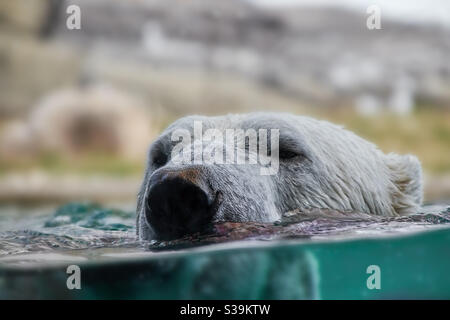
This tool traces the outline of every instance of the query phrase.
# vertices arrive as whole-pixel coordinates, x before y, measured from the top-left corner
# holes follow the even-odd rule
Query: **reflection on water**
[[[450,207],[442,205],[433,205],[425,206],[420,214],[405,217],[385,218],[352,213],[340,213],[327,210],[314,210],[306,214],[294,211],[285,214],[282,220],[275,223],[266,224],[258,223],[222,223],[215,225],[213,232],[206,234],[199,234],[171,241],[142,243],[137,242],[135,236],[135,216],[132,208],[110,209],[93,204],[71,203],[54,210],[47,208],[22,209],[19,213],[16,207],[3,208],[0,218],[0,264],[25,266],[40,263],[64,262],[105,259],[124,259],[157,254],[167,254],[173,250],[196,246],[233,242],[233,246],[245,246],[244,242],[235,242],[239,240],[264,240],[266,245],[268,240],[298,239],[303,242],[334,240],[369,237],[374,238],[390,235],[401,235],[429,229],[446,228],[450,220]]]

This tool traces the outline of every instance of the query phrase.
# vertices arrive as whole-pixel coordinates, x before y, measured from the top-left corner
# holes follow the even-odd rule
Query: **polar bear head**
[[[422,186],[421,165],[416,157],[409,155],[384,154],[375,145],[336,125],[307,117],[274,113],[252,113],[214,117],[192,116],[179,119],[168,127],[150,146],[148,161],[137,205],[137,232],[140,239],[171,239],[206,229],[212,222],[225,221],[248,221],[269,222],[279,219],[282,213],[295,209],[306,212],[310,209],[317,208],[356,212],[382,216],[404,215],[416,212],[422,201]]]

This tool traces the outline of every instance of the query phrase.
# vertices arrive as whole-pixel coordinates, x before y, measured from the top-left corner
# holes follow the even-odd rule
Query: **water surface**
[[[224,244],[229,247],[247,246],[245,242],[253,241],[253,245],[265,245],[269,242],[295,241],[305,243],[320,241],[338,241],[362,238],[380,238],[388,236],[402,236],[422,231],[433,230],[450,227],[450,207],[443,205],[432,205],[424,206],[419,214],[404,217],[384,218],[355,213],[342,213],[326,210],[317,210],[306,213],[294,211],[285,214],[281,220],[274,223],[224,223],[216,224],[209,234],[198,234],[181,239],[164,242],[153,241],[147,242],[136,241],[135,214],[131,205],[117,206],[113,209],[90,203],[69,203],[56,209],[49,207],[32,208],[2,207],[0,217],[0,265],[19,266],[24,267],[45,264],[85,261],[124,259],[173,252],[194,247],[200,247],[213,244]]]

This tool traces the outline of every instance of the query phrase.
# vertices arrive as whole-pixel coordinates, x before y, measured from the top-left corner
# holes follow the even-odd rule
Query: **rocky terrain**
[[[366,14],[329,7],[315,8],[302,7],[283,9],[259,7],[244,1],[179,0],[157,1],[152,0],[132,1],[82,0],[50,1],[40,0],[48,5],[45,14],[34,14],[38,27],[31,28],[33,34],[52,41],[36,48],[24,41],[27,50],[37,50],[40,54],[29,57],[16,53],[14,47],[21,43],[15,39],[13,48],[1,48],[3,59],[11,59],[22,66],[44,63],[57,65],[66,75],[55,74],[51,67],[45,81],[55,84],[83,81],[107,81],[130,86],[160,102],[167,108],[177,110],[168,93],[175,88],[189,86],[189,82],[211,82],[211,74],[229,77],[228,82],[250,81],[309,105],[326,106],[352,105],[363,108],[389,107],[401,113],[408,112],[415,104],[425,102],[448,108],[450,101],[450,30],[435,26],[413,25],[383,20],[382,30],[367,30],[366,25]],[[81,30],[67,30],[65,8],[70,4],[79,4],[82,14]],[[6,93],[30,80],[15,80],[17,73],[4,89]],[[57,59],[46,58],[49,45],[57,55]],[[195,108],[196,101],[189,102],[188,97],[186,108]],[[7,24],[18,23],[16,19],[4,19]],[[44,83],[32,91],[45,91]],[[5,11],[7,17],[16,14],[14,10]],[[23,98],[14,105],[26,106]],[[9,74],[1,72],[4,78]]]
[[[114,48],[105,44],[111,54],[115,53],[125,59],[145,62],[162,67],[193,68],[237,74],[314,104],[331,105],[348,102],[354,103],[369,96],[379,100],[380,104],[396,106],[396,100],[403,95],[419,101],[430,101],[448,106],[450,99],[450,65],[447,60],[450,53],[450,31],[438,27],[403,24],[383,20],[382,30],[367,30],[366,25],[367,14],[326,7],[322,8],[264,9],[242,1],[212,1],[206,0],[184,1],[141,1],[132,3],[119,1],[113,6],[110,1],[93,1],[79,0],[69,2],[78,3],[84,14],[82,32],[72,32],[65,28],[64,19],[55,24],[53,35],[66,41],[83,40],[91,47],[100,46],[99,42],[115,44]]]

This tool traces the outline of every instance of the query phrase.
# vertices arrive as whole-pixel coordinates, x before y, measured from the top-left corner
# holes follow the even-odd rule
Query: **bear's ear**
[[[388,168],[391,182],[393,183],[391,192],[392,202],[394,209],[398,214],[402,215],[416,213],[422,203],[423,197],[423,189],[422,170],[420,161],[414,155],[400,155],[392,153],[386,155],[385,161]]]

